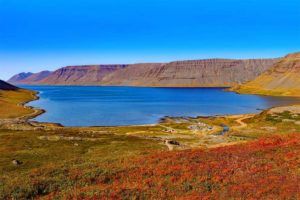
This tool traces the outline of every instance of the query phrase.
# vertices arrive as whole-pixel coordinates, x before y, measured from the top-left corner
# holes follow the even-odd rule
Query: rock
[[[180,143],[174,140],[165,140],[165,143],[168,144],[175,145],[179,146],[180,144]]]
[[[261,129],[269,131],[273,131],[277,130],[277,127],[271,127],[267,126],[265,127],[261,127]]]
[[[18,160],[14,159],[13,158],[12,163],[13,165],[18,166],[22,164],[22,162]]]

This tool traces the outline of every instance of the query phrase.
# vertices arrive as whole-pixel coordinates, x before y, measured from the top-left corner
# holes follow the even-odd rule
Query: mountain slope
[[[101,83],[104,85],[118,85],[141,86],[148,86],[179,87],[197,87],[230,86],[253,79],[265,71],[275,63],[277,59],[262,59],[242,60],[220,59],[208,59],[204,60],[179,61],[163,64],[160,63],[156,64],[138,64],[130,65],[123,69],[117,71],[105,77]]]
[[[0,81],[0,90],[17,90],[18,88],[17,87],[5,82],[1,80]]]
[[[33,74],[27,78],[23,81],[21,81],[25,83],[30,82],[28,83],[33,82],[37,82],[42,80],[49,76],[52,72],[48,71],[44,71],[37,73]]]
[[[42,84],[67,85],[97,85],[102,79],[102,78],[108,74],[113,72],[126,66],[127,65],[87,65],[83,66],[70,66],[62,68],[59,69],[50,74],[49,76],[39,82]]]
[[[244,93],[250,93],[268,95],[292,96],[300,96],[300,51],[299,53],[290,54],[283,58],[279,61],[271,68],[261,75],[254,80],[242,85],[236,89],[237,92]]]
[[[149,63],[122,65],[98,65],[70,66],[61,68],[53,72],[41,75],[43,73],[33,74],[26,78],[16,83],[20,84],[34,84],[57,85],[111,85],[134,86],[172,87],[219,87],[230,86],[248,81],[253,79],[271,67],[278,59],[254,59],[244,60],[222,59],[208,59],[204,60],[200,60],[180,61],[168,63]],[[14,78],[8,80],[13,83]]]
[[[52,73],[53,72],[47,71],[41,71],[43,72],[35,73],[30,73],[32,72],[25,73],[21,73],[14,76],[8,80],[9,83],[14,84],[26,84],[37,83],[42,80],[44,79]]]
[[[12,77],[8,80],[8,82],[14,84],[18,84],[20,83],[24,80],[34,74],[30,72],[27,73],[23,72],[18,74],[17,74]]]

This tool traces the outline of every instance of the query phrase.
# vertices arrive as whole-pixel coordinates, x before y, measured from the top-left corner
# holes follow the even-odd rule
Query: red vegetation
[[[191,150],[171,152],[162,152],[144,156],[136,159],[124,161],[117,167],[122,169],[117,172],[106,176],[97,177],[94,185],[85,187],[79,187],[74,190],[72,195],[66,198],[87,199],[149,199],[249,199],[300,199],[300,134],[294,134],[287,136],[276,136],[271,138],[267,138],[245,144],[217,148],[205,151],[203,150]]]

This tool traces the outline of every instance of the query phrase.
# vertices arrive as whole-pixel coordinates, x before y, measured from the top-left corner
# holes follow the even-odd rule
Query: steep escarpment
[[[83,66],[69,66],[61,68],[53,72],[43,79],[39,81],[34,81],[30,83],[32,84],[37,84],[62,85],[98,85],[101,81],[104,76],[124,67],[126,66],[124,65],[85,65]]]
[[[203,60],[180,61],[167,63],[152,63],[113,65],[98,65],[70,66],[61,68],[53,72],[42,72],[37,74],[33,74],[21,80],[14,81],[17,77],[22,75],[17,75],[9,80],[11,83],[26,84],[70,85],[111,85],[134,86],[172,87],[212,87],[221,86],[219,87],[230,86],[246,82],[253,79],[271,67],[278,59],[252,59],[244,60],[222,59],[207,59]]]
[[[180,61],[163,64],[160,63],[156,64],[138,64],[130,65],[123,69],[117,71],[105,77],[101,83],[104,85],[119,85],[142,86],[148,86],[179,87],[212,87],[219,86],[223,87],[245,82],[253,79],[268,69],[275,63],[277,59],[255,59],[243,60],[221,59],[208,59],[204,60],[200,60]]]
[[[254,80],[247,83],[236,88],[236,91],[242,93],[250,93],[268,95],[292,96],[300,96],[300,52],[296,53],[290,54],[283,58],[279,61],[271,68],[264,73],[259,76]]]

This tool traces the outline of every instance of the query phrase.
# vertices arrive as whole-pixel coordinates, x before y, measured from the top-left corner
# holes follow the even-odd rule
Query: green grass
[[[6,91],[0,90],[0,119],[13,118],[20,117],[34,113],[34,110],[30,108],[21,106],[20,104],[33,100],[35,97],[35,92],[21,89],[20,90],[12,91]]]
[[[160,142],[142,139],[130,136],[106,135],[96,135],[97,141],[72,141],[60,140],[56,141],[40,140],[37,136],[44,135],[52,135],[52,132],[47,133],[43,132],[19,131],[12,131],[0,130],[0,199],[12,197],[19,199],[33,197],[38,194],[46,194],[58,190],[72,188],[77,182],[72,177],[78,169],[82,174],[82,178],[88,180],[80,182],[83,184],[90,184],[92,177],[101,176],[109,170],[108,163],[116,163],[134,156],[143,155],[156,150],[163,150],[167,148]],[[23,163],[18,166],[13,165],[12,160],[17,159]],[[62,131],[59,135],[65,135]]]

